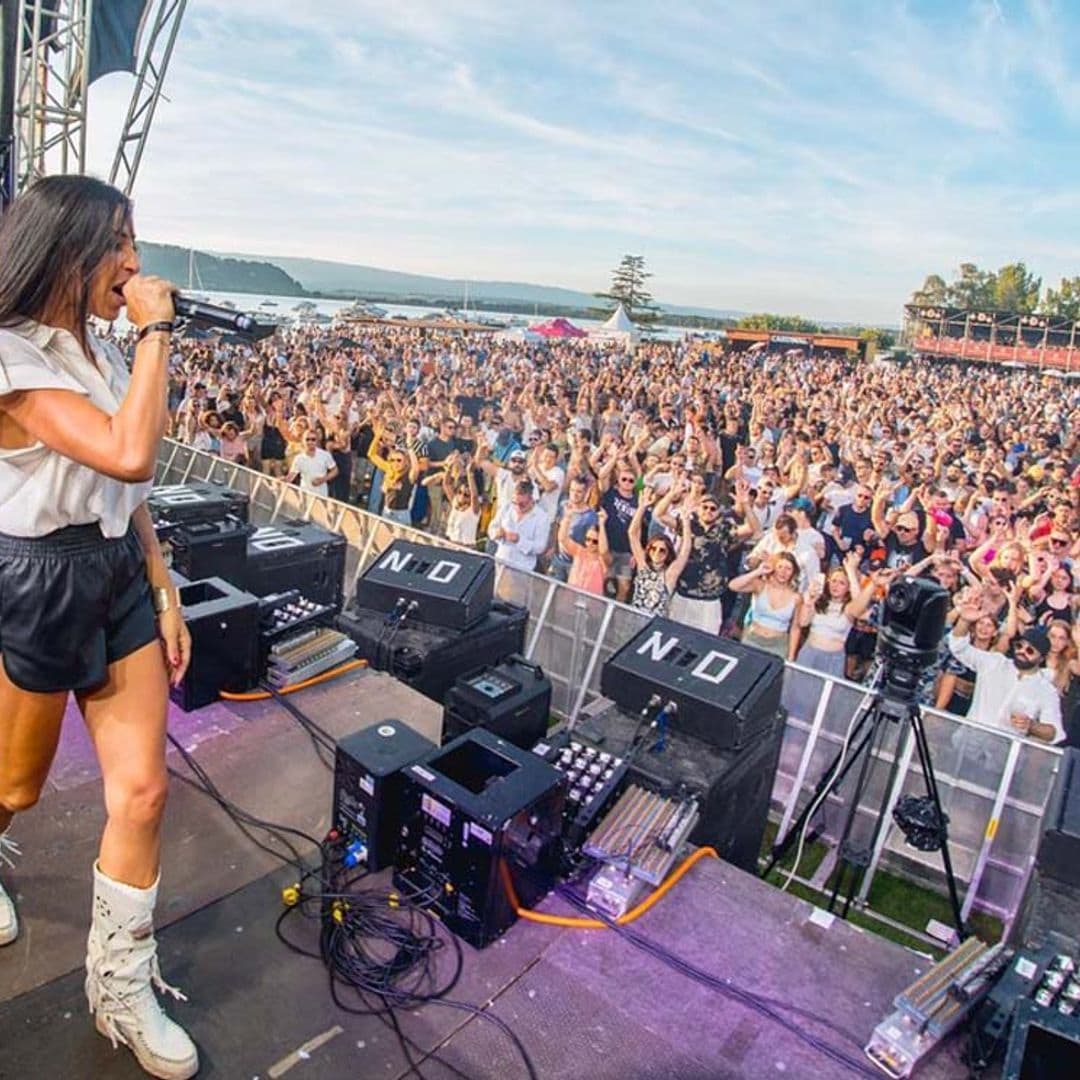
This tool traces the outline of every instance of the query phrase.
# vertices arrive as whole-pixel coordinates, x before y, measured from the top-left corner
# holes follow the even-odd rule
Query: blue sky
[[[409,0],[399,5],[363,0],[190,0],[135,193],[139,234],[147,238],[219,250],[319,257],[422,273],[602,288],[623,252],[645,255],[657,297],[673,303],[890,322],[928,271],[948,273],[964,259],[992,267],[1021,258],[1051,283],[1080,272],[1080,46],[1080,4],[1034,0],[960,2],[635,2],[515,3],[510,0]],[[130,76],[112,75],[91,89],[90,165],[106,175],[132,85]]]

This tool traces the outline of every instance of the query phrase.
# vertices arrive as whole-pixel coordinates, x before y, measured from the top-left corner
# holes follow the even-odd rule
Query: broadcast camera
[[[950,604],[949,593],[935,581],[914,577],[901,577],[891,584],[884,600],[883,614],[877,642],[877,652],[882,668],[881,692],[884,697],[906,703],[915,703],[921,677],[936,661],[945,626],[945,620]]]

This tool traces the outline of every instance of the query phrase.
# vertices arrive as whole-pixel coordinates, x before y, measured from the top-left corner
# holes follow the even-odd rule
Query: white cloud
[[[136,190],[140,232],[152,238],[213,248],[322,257],[412,271],[599,287],[623,251],[642,251],[657,272],[653,291],[672,302],[895,320],[905,297],[930,269],[947,272],[964,257],[996,264],[1023,256],[1049,279],[1067,271],[1079,242],[1069,170],[1037,169],[1043,136],[1029,123],[1031,101],[1049,90],[1064,119],[1048,136],[1071,148],[1080,93],[1063,9],[1032,0],[1026,12],[1006,11],[991,0],[917,17],[908,5],[778,1],[770,5],[520,4],[467,0],[451,5],[431,0],[395,7],[368,0],[342,0],[334,5],[271,0],[205,0],[188,11]],[[113,75],[92,89],[91,164],[106,173],[132,85],[130,77]]]

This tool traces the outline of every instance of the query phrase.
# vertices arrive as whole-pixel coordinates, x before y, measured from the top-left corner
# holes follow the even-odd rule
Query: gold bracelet
[[[152,601],[155,613],[158,616],[178,606],[178,599],[175,588],[170,587],[154,587],[152,590]]]

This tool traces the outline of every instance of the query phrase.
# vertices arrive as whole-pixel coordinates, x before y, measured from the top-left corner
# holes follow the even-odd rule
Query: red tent
[[[577,327],[564,317],[556,317],[548,322],[531,326],[530,331],[547,337],[580,338],[588,336],[586,331]]]

